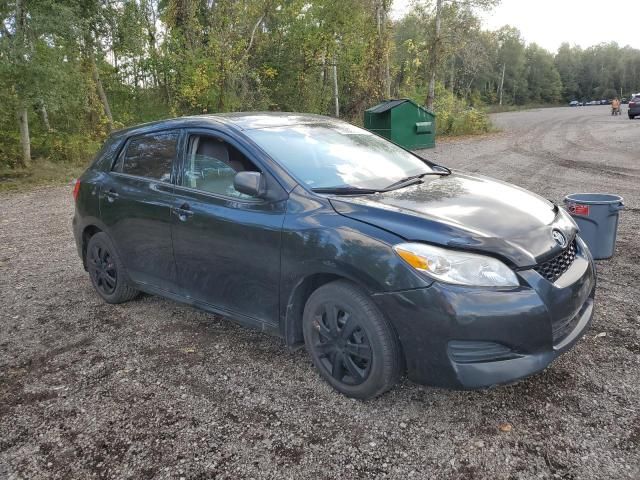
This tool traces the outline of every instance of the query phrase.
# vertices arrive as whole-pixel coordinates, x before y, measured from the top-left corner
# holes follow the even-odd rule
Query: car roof
[[[138,125],[113,132],[111,137],[118,137],[134,135],[162,129],[215,126],[225,126],[231,129],[240,130],[247,130],[274,127],[282,127],[305,124],[344,124],[345,122],[336,118],[313,114],[289,112],[233,112],[235,113],[210,114],[180,117],[152,122]]]

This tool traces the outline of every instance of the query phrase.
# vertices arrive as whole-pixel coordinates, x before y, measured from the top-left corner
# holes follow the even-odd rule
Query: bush
[[[21,157],[21,150],[19,136],[17,133],[4,131],[0,131],[0,135],[2,136],[2,141],[0,141],[0,168],[11,168],[17,165]]]
[[[95,154],[101,145],[101,141],[89,137],[83,134],[78,134],[56,133],[58,132],[38,136],[32,144],[32,156],[35,158],[44,158],[54,163],[65,163],[73,165],[83,165],[88,163]]]
[[[439,84],[436,93],[436,98],[434,104],[434,109],[437,116],[437,133],[441,135],[461,135],[485,133],[491,130],[491,123],[487,114],[482,111],[470,106],[462,99],[456,96],[450,91],[445,89]]]
[[[87,164],[100,147],[101,141],[89,137],[83,134],[73,134],[54,132],[50,133],[39,133],[32,136],[31,148],[32,162],[36,163],[45,160],[55,163],[63,163],[77,166]],[[0,168],[12,168],[19,165],[22,154],[19,135],[13,132],[2,132],[3,140],[0,144]]]
[[[434,103],[434,110],[436,114],[436,120],[437,134],[453,136],[458,135],[479,134],[489,132],[492,128],[490,120],[486,113],[469,105],[465,100],[458,97],[449,90],[445,89],[441,84],[437,84],[436,89],[436,97]],[[407,97],[411,98],[422,106],[427,95],[426,90],[415,90],[410,92],[404,92]],[[472,101],[478,106],[479,100],[472,96]]]
[[[93,157],[100,146],[101,141],[91,138],[84,134],[71,134],[55,132],[47,133],[40,133],[33,136],[31,145],[32,159],[30,168],[17,168],[22,154],[18,134],[4,134],[4,141],[0,143],[0,191],[17,189],[22,185],[58,184],[67,182],[76,177],[83,171]]]

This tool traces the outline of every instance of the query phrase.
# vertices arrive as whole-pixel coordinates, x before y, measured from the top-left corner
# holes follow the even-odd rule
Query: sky
[[[517,27],[521,32],[524,39],[529,43],[535,42],[550,51],[555,52],[561,43],[565,42],[586,47],[600,43],[614,41],[622,46],[629,45],[635,48],[640,48],[640,30],[630,27],[631,18],[638,15],[640,8],[640,0],[502,0],[500,5],[491,12],[481,14],[485,28],[493,30],[507,24]],[[397,19],[409,10],[412,0],[393,0],[392,17]]]

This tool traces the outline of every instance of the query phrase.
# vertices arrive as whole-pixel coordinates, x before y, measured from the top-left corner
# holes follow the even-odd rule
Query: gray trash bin
[[[610,194],[578,193],[565,196],[564,202],[570,214],[579,226],[581,236],[588,246],[595,259],[604,259],[612,257],[615,249],[619,212],[624,206],[622,196]]]

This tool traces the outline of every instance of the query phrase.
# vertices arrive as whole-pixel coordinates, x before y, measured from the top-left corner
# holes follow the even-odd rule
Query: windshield
[[[353,187],[371,189],[381,189],[406,177],[432,172],[431,168],[422,160],[392,143],[369,132],[346,123],[333,124],[327,123],[274,127],[250,130],[244,132],[264,150],[292,174],[311,188]]]

